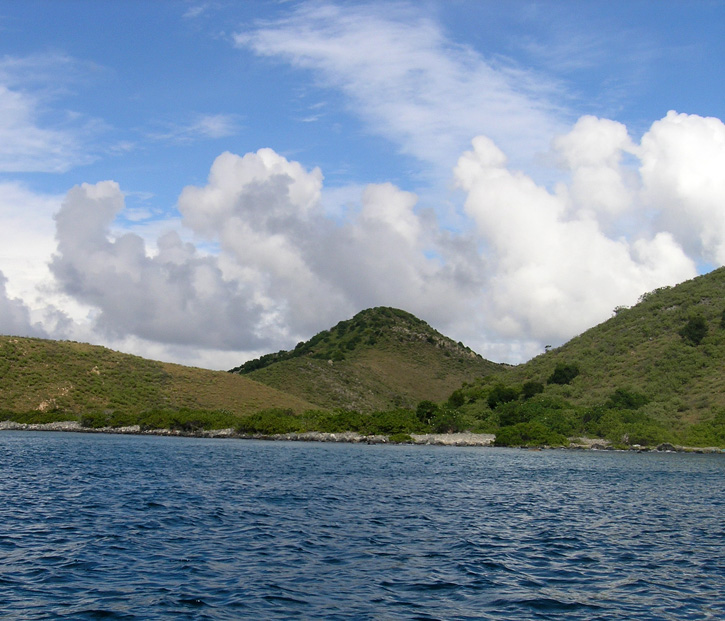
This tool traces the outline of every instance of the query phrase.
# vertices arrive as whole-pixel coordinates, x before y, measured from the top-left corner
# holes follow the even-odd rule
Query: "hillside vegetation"
[[[725,447],[725,267],[677,286],[646,293],[633,308],[615,308],[610,319],[562,345],[516,367],[492,363],[443,335],[409,313],[391,308],[370,308],[290,349],[244,363],[228,374],[155,362],[84,344],[0,336],[0,416],[21,422],[46,422],[71,418],[91,427],[132,425],[150,428],[169,427],[186,431],[232,427],[239,433],[268,435],[312,431],[336,433],[350,430],[365,435],[386,435],[403,442],[413,433],[481,432],[495,434],[497,446],[568,445],[572,438],[598,438],[603,444],[621,448],[672,444]]]
[[[659,442],[680,442],[699,446],[710,445],[725,446],[725,267],[674,287],[662,288],[643,295],[635,307],[614,309],[613,317],[561,346],[527,362],[462,387],[457,396],[461,411],[482,421],[482,427],[497,431],[509,426],[517,444],[521,438],[513,430],[540,438],[544,429],[564,435],[587,434],[608,438],[616,444],[655,444]],[[501,443],[507,434],[499,434]]]
[[[297,413],[310,409],[312,405],[298,398],[240,376],[153,361],[82,343],[4,336],[0,336],[0,412],[2,418],[20,421],[84,420],[98,426],[108,423],[135,424],[147,417],[183,411],[187,413],[201,411],[222,413],[231,420],[267,408],[284,408]]]
[[[485,360],[467,347],[444,336],[410,313],[392,308],[380,307],[363,311],[304,342],[299,343],[294,350],[275,353],[245,363],[232,371],[310,401],[323,408],[341,408],[366,412],[396,408],[414,408],[422,400],[442,400],[463,383],[499,370],[502,366]]]

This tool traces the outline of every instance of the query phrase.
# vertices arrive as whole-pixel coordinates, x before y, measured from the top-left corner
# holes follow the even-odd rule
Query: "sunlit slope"
[[[147,360],[101,347],[72,342],[0,336],[0,411],[11,412],[45,411],[79,415],[89,412],[106,411],[120,411],[131,414],[157,409],[193,408],[214,410],[221,409],[240,415],[266,408],[277,407],[303,411],[312,407],[309,403],[244,377],[218,372]]]
[[[725,407],[725,267],[671,288],[663,288],[644,295],[635,307],[613,310],[613,317],[560,347],[506,372],[501,378],[507,383],[523,382],[527,380],[546,382],[558,363],[576,364],[581,373],[567,386],[547,386],[547,391],[560,391],[570,402],[594,405],[605,401],[616,389],[625,388],[644,394],[651,401],[642,409],[656,418],[686,423],[708,420]]]
[[[401,407],[413,407],[422,400],[438,401],[445,399],[464,382],[485,376],[500,368],[497,364],[485,360],[462,344],[452,341],[409,313],[392,308],[380,307],[362,311],[354,317],[318,334],[308,341],[300,344],[293,350],[269,355],[231,370],[324,407],[368,411]]]

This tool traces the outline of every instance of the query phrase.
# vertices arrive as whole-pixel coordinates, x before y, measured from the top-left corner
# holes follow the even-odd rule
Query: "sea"
[[[47,619],[421,619],[532,619],[641,620],[725,619],[725,455],[347,444],[16,431],[0,431],[0,619]]]

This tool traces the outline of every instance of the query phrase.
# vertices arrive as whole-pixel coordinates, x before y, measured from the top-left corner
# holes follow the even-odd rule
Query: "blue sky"
[[[146,356],[223,369],[261,353],[291,346],[369,306],[388,305],[407,309],[490,359],[519,363],[607,318],[615,306],[633,304],[643,292],[679,282],[725,263],[725,93],[720,75],[725,53],[725,2],[538,2],[438,1],[409,3],[319,2],[186,2],[0,1],[0,283],[0,332],[90,341]]]

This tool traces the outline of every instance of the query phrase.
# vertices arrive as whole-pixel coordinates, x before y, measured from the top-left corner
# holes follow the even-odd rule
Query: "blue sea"
[[[0,439],[0,616],[4,619],[513,619],[725,619],[725,456],[717,455],[511,450],[507,449],[337,444],[38,432],[1,432]]]

